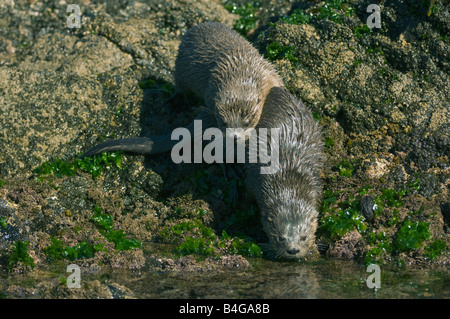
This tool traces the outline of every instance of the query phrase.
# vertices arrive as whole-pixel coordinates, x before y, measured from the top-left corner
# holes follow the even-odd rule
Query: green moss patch
[[[45,254],[49,260],[60,260],[64,259],[71,260],[93,258],[98,251],[105,251],[105,243],[101,243],[94,244],[88,241],[82,241],[74,245],[65,245],[62,240],[52,236],[51,239],[51,244],[44,249]],[[94,213],[92,220],[101,234],[105,237],[108,242],[114,243],[115,249],[119,251],[135,249],[135,248],[142,249],[142,243],[135,239],[129,239],[123,231],[124,230],[115,230],[113,227],[113,219],[110,215],[102,213],[102,211],[97,205],[94,209]]]
[[[2,216],[0,218],[0,227],[4,228],[5,230],[7,227],[7,225],[6,218]]]
[[[266,47],[266,51],[267,57],[269,61],[273,61],[281,59],[285,59],[291,62],[298,62],[298,58],[295,55],[295,48],[290,46],[284,46],[277,42],[272,42]]]
[[[73,246],[68,246],[63,244],[62,240],[60,240],[55,237],[51,237],[51,245],[47,246],[44,251],[47,256],[48,260],[60,260],[64,259],[73,260],[80,259],[93,258],[96,252],[103,249],[104,244],[97,245],[93,245],[86,241],[83,241]]]
[[[394,260],[402,263],[405,256],[421,255],[430,260],[434,260],[444,252],[446,248],[445,241],[438,239],[433,240],[429,222],[422,221],[424,209],[422,205],[419,210],[405,211],[404,204],[407,196],[421,188],[420,179],[416,178],[413,182],[407,184],[400,190],[388,188],[375,189],[369,185],[355,190],[336,191],[326,190],[324,196],[319,222],[318,235],[335,241],[339,240],[352,230],[360,233],[365,248],[362,254],[365,264],[376,263],[383,263]],[[366,209],[371,210],[371,216],[367,214]],[[369,216],[369,221],[364,217]],[[364,205],[361,204],[364,198]]]
[[[38,180],[43,180],[45,176],[52,175],[56,177],[69,176],[74,176],[79,169],[91,174],[93,178],[97,177],[106,169],[111,169],[115,167],[120,169],[122,162],[122,152],[108,152],[95,155],[94,157],[86,157],[82,159],[77,159],[73,161],[63,161],[57,158],[55,160],[43,163],[40,167],[37,168],[32,172],[38,175]]]
[[[175,248],[175,252],[181,255],[192,255],[192,254],[204,256],[218,256],[224,254],[236,254],[253,257],[258,257],[262,255],[260,247],[253,242],[237,237],[229,236],[224,229],[221,236],[217,236],[212,228],[205,226],[200,219],[192,219],[194,220],[183,221],[169,227],[164,227],[160,234],[160,239],[163,241],[178,244]]]
[[[231,1],[226,1],[225,5],[225,9],[234,14],[241,16],[241,18],[235,23],[234,28],[236,31],[245,36],[246,36],[249,31],[255,29],[257,25],[259,18],[257,14],[258,8],[262,5],[257,1],[251,1],[242,3],[242,4]]]
[[[435,260],[438,256],[443,254],[446,248],[446,243],[442,240],[438,239],[431,243],[432,244],[426,246],[425,249],[425,256],[431,260]]]
[[[103,214],[100,208],[96,206],[94,209],[94,215],[92,219],[96,225],[100,233],[110,242],[115,243],[115,249],[120,251],[133,249],[138,248],[138,249],[142,248],[142,243],[136,239],[128,239],[125,233],[121,230],[117,230],[113,229],[113,220],[112,216],[107,214]]]
[[[28,241],[22,242],[23,241],[19,241],[15,242],[10,254],[9,255],[8,259],[9,263],[8,264],[8,268],[10,271],[15,267],[21,262],[23,266],[28,267],[32,269],[35,267],[34,260],[28,253],[28,247],[29,243]]]
[[[351,230],[356,229],[361,233],[365,232],[367,228],[367,225],[363,216],[359,212],[359,206],[360,198],[354,198],[350,196],[349,200],[340,202],[337,208],[333,204],[337,202],[336,196],[339,194],[327,191],[324,195],[324,200],[322,208],[322,211],[327,213],[320,220],[320,230],[328,234],[332,238],[338,238],[343,236]]]
[[[300,9],[297,9],[293,11],[291,15],[282,18],[278,21],[282,21],[288,24],[293,24],[297,25],[306,24],[311,20],[311,15],[306,14],[304,10]],[[270,25],[274,25],[273,23]]]
[[[406,220],[402,225],[397,233],[397,236],[394,243],[398,251],[408,251],[417,249],[423,246],[425,240],[431,239],[431,236],[429,227],[429,223],[424,222],[420,221],[416,222],[411,222],[410,220]]]

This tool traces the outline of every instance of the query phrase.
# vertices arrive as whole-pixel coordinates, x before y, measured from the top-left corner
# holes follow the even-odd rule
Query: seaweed
[[[44,249],[44,251],[50,261],[55,260],[59,260],[66,259],[71,260],[93,258],[96,252],[102,250],[104,246],[104,244],[93,245],[86,241],[83,241],[73,246],[67,246],[63,244],[62,240],[55,238],[57,237],[51,236],[51,244]]]
[[[431,235],[429,225],[430,224],[422,221],[412,222],[410,220],[406,220],[400,228],[395,239],[394,243],[398,251],[408,251],[417,249],[423,246],[425,240],[431,239]]]
[[[26,267],[30,267],[32,270],[35,267],[34,260],[28,253],[28,247],[29,243],[28,241],[22,242],[23,241],[18,241],[14,243],[14,244],[8,259],[9,261],[8,266],[8,270],[11,270],[10,271],[20,262]]]
[[[255,1],[247,2],[244,4],[237,4],[234,2],[227,1],[225,5],[225,9],[234,14],[241,16],[241,18],[235,23],[234,28],[235,30],[244,36],[246,36],[249,31],[256,28],[259,18],[256,13],[257,13],[257,9],[260,5],[259,1]]]
[[[311,20],[311,15],[306,14],[304,10],[300,9],[296,9],[288,16],[282,18],[278,21],[282,21],[288,24],[293,24],[297,25],[306,24]],[[275,24],[273,23],[268,23],[273,26]]]
[[[204,256],[218,256],[220,251],[227,254],[237,254],[252,257],[258,257],[262,255],[261,248],[253,242],[237,237],[231,237],[224,229],[221,236],[217,236],[212,228],[205,226],[199,219],[195,219],[181,222],[170,227],[164,227],[160,234],[161,240],[179,244],[174,248],[175,252],[181,255],[189,255],[194,254]]]
[[[272,62],[276,60],[285,59],[293,63],[298,62],[298,58],[295,56],[294,51],[295,53],[295,48],[291,46],[284,46],[282,45],[278,42],[272,42],[266,47],[266,51],[268,60]]]
[[[107,214],[103,214],[101,209],[97,205],[94,208],[94,215],[92,219],[96,225],[100,233],[110,242],[115,243],[115,249],[121,251],[125,250],[129,250],[137,248],[142,248],[142,242],[136,239],[130,239],[126,238],[126,235],[123,230],[117,230],[113,229],[113,219],[111,215]]]
[[[72,176],[76,174],[78,169],[90,173],[94,179],[97,177],[106,169],[110,169],[113,167],[121,168],[122,160],[122,152],[108,152],[99,154],[92,157],[86,157],[82,159],[76,159],[73,161],[64,161],[58,158],[52,161],[45,162],[40,166],[32,171],[38,175],[38,180],[42,181],[44,176],[52,175],[58,178],[64,176]]]

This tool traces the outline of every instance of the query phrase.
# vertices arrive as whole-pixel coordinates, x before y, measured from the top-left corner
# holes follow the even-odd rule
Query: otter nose
[[[299,251],[299,249],[295,248],[291,248],[286,251],[286,252],[291,255],[294,255],[298,253]]]

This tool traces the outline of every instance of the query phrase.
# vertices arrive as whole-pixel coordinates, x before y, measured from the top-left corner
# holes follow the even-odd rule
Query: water
[[[70,274],[66,272],[67,262],[52,265],[48,270],[40,269],[24,274],[12,274],[0,276],[0,297],[5,298],[107,298],[108,294],[99,295],[98,291],[110,291],[115,298],[133,297],[138,299],[149,298],[153,299],[162,298],[168,299],[193,298],[268,299],[331,298],[393,299],[404,298],[412,299],[431,298],[435,299],[450,298],[450,268],[441,268],[432,270],[412,269],[402,269],[386,266],[380,266],[380,285],[378,289],[368,287],[367,282],[372,273],[366,271],[366,267],[351,261],[343,261],[322,259],[318,261],[301,263],[293,262],[274,262],[258,258],[250,260],[252,267],[246,270],[204,271],[200,273],[158,272],[147,270],[131,271],[107,271],[88,273],[81,273],[81,290],[75,291],[67,288],[60,278],[67,278]]]
[[[107,281],[120,283],[133,291],[137,298],[384,298],[450,298],[450,274],[449,269],[430,270],[391,270],[380,268],[381,275],[380,288],[368,288],[366,281],[372,273],[366,272],[366,268],[351,261],[332,261],[324,259],[318,262],[301,264],[290,262],[284,263],[259,260],[253,264],[253,269],[244,271],[239,270],[221,273],[207,272],[200,274],[159,273],[142,273],[136,277],[126,275],[122,273],[111,273]]]

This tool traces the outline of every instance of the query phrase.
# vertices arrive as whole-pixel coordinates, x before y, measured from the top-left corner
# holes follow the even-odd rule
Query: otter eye
[[[280,236],[279,238],[278,236],[278,240],[281,244],[282,243],[286,241],[286,238]]]
[[[305,241],[307,238],[307,236],[301,236],[300,239],[300,241]]]

